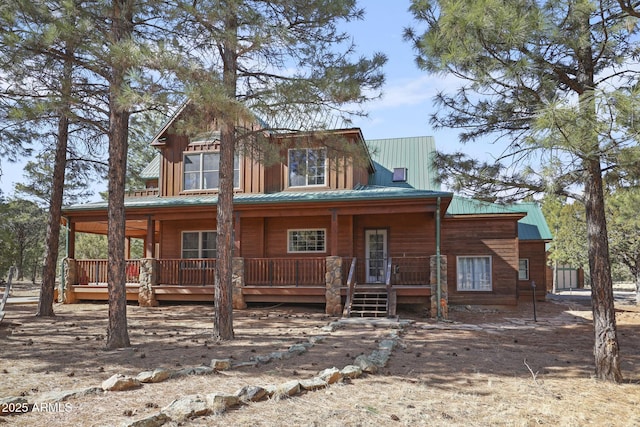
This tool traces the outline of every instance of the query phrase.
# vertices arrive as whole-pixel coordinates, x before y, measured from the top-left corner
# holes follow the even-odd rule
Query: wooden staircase
[[[389,315],[388,306],[389,298],[386,287],[382,286],[368,285],[363,285],[355,287],[351,302],[351,306],[349,312],[349,317],[386,317]]]

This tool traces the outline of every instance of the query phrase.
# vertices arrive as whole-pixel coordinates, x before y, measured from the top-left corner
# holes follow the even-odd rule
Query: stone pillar
[[[242,290],[244,286],[245,280],[244,258],[240,257],[234,257],[232,260],[232,301],[233,309],[246,309],[247,307]]]
[[[436,318],[438,313],[438,307],[440,307],[443,320],[444,319],[448,319],[448,296],[447,273],[447,257],[443,255],[440,255],[440,275],[441,291],[440,300],[438,300],[437,289],[437,256],[430,256],[430,273],[431,295],[431,304],[430,315],[432,318]]]
[[[158,283],[158,263],[156,259],[152,258],[145,258],[140,259],[139,286],[138,302],[141,307],[155,307],[159,305],[159,303],[156,298],[153,286]]]
[[[64,295],[60,297],[66,303],[72,304],[76,302],[75,295],[72,286],[78,283],[77,276],[77,267],[76,260],[72,258],[64,258],[63,263],[63,282]]]
[[[331,256],[326,258],[326,314],[334,316],[340,316],[343,310],[341,302],[342,272],[342,258],[337,256]]]

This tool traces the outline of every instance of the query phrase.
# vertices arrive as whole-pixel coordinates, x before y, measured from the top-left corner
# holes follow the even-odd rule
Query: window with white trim
[[[184,191],[193,190],[218,189],[219,185],[220,152],[198,152],[192,153],[184,154],[183,165],[183,187]],[[236,155],[234,159],[234,187],[238,187],[240,174],[239,165],[239,159]]]
[[[492,269],[491,267],[492,261],[490,256],[459,256],[457,259],[457,291],[492,291]]]
[[[519,280],[528,280],[529,278],[529,259],[519,259],[519,271],[518,276]]]
[[[316,253],[326,252],[326,229],[302,229],[300,230],[288,230],[288,253],[307,253],[311,252]]]
[[[217,244],[216,242],[217,232],[213,231],[182,231],[182,258],[188,259],[199,258],[217,258]]]
[[[289,187],[312,186],[316,186],[325,185],[326,169],[326,148],[317,149],[306,148],[302,149],[289,149]]]

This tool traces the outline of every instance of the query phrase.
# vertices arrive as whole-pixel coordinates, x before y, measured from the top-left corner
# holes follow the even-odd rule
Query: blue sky
[[[408,11],[410,0],[360,0],[360,4],[366,11],[364,20],[350,23],[344,28],[352,35],[357,46],[357,55],[369,55],[376,51],[387,54],[388,62],[385,67],[386,83],[381,98],[366,105],[365,108],[370,115],[366,118],[355,118],[353,125],[361,128],[365,139],[404,137],[429,135],[435,137],[437,149],[446,152],[462,150],[478,158],[491,158],[500,154],[499,147],[484,143],[473,143],[462,147],[458,142],[458,130],[443,130],[435,131],[429,124],[429,118],[434,110],[432,99],[438,90],[453,90],[457,87],[454,79],[430,75],[416,67],[411,45],[402,39],[403,29],[413,23],[411,15]],[[5,195],[12,195],[14,183],[22,180],[23,164],[10,164],[3,160],[0,187]]]

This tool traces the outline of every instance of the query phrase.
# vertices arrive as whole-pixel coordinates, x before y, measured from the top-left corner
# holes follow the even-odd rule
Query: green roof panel
[[[145,180],[154,179],[159,179],[160,171],[160,154],[157,154],[152,160],[142,171],[140,174],[140,177]]]
[[[436,176],[432,163],[435,152],[435,139],[430,136],[398,138],[367,140],[366,142],[374,162],[375,172],[369,179],[369,185],[412,188],[424,190],[440,191],[441,187],[436,181]],[[406,181],[393,181],[394,168],[406,168],[407,176]]]

